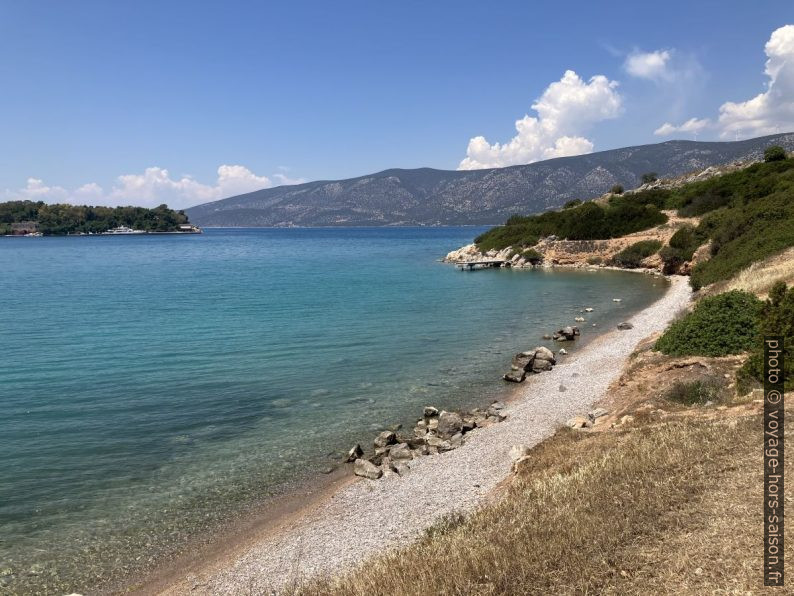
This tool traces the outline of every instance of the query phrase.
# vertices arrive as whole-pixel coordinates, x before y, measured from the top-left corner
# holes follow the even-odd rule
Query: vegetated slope
[[[427,168],[387,170],[376,174],[338,181],[320,181],[261,190],[197,206],[186,210],[192,221],[201,226],[305,226],[498,224],[514,214],[535,213],[559,207],[571,198],[588,198],[602,194],[617,183],[629,189],[638,186],[643,174],[652,171],[663,177],[672,177],[710,166],[738,160],[759,159],[765,147],[773,143],[794,151],[794,134],[789,133],[735,142],[708,142],[676,141],[631,147],[504,168],[469,171],[446,171]]]

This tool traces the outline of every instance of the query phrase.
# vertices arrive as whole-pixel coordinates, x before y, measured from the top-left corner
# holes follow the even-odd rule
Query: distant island
[[[67,204],[47,204],[43,202],[23,201],[10,201],[0,204],[0,235],[9,236],[101,235],[167,233],[200,233],[201,229],[191,224],[187,215],[182,211],[176,211],[169,208],[164,204],[152,209],[129,206],[125,207],[79,206]]]
[[[632,190],[642,184],[642,175],[653,171],[661,178],[673,178],[711,166],[761,159],[764,148],[778,144],[788,151],[794,151],[794,133],[783,133],[759,138],[727,142],[675,141],[623,148],[508,167],[465,171],[448,171],[429,168],[388,170],[351,179],[317,181],[265,189],[188,208],[186,212],[195,225],[225,227],[406,226],[497,225],[518,214],[533,214],[560,207],[570,200],[585,199],[603,194],[616,185]]]

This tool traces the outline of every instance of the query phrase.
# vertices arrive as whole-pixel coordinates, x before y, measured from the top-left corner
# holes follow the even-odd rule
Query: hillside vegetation
[[[675,210],[680,217],[699,217],[699,224],[685,226],[676,231],[660,252],[667,273],[674,272],[685,262],[690,261],[698,248],[708,243],[708,258],[696,264],[691,272],[691,283],[694,289],[730,278],[749,265],[794,246],[794,159],[786,158],[784,152],[770,161],[757,163],[741,170],[674,188],[653,188],[612,196],[605,202],[590,201],[564,209],[533,216],[513,216],[504,225],[491,229],[475,239],[479,251],[500,250],[509,246],[527,248],[536,244],[539,239],[551,235],[571,240],[592,240],[613,238],[655,227],[666,221],[665,210]],[[631,266],[636,266],[636,258],[627,259]]]
[[[66,204],[56,204],[48,205],[43,202],[23,201],[0,202],[0,235],[12,234],[14,223],[33,222],[38,223],[38,230],[45,235],[59,235],[79,233],[100,233],[122,225],[141,230],[152,232],[174,231],[180,225],[189,223],[188,218],[182,211],[174,211],[163,204],[153,209],[138,207],[104,207],[78,206]]]

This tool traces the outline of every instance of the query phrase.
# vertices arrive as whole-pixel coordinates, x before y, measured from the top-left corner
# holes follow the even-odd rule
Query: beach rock
[[[448,441],[437,436],[430,436],[427,440],[427,444],[428,448],[433,448],[437,450],[436,452],[441,451],[448,451],[454,448],[451,445]]]
[[[374,451],[375,456],[383,457],[384,456],[388,455],[389,452],[391,447],[390,445],[386,445],[382,447],[376,447]]]
[[[503,377],[504,380],[510,382],[519,383],[523,382],[526,376],[526,372],[522,369],[511,369],[509,372],[504,374]]]
[[[389,452],[389,456],[392,461],[403,460],[409,460],[413,459],[413,454],[408,444],[406,443],[401,443],[396,445],[392,446]]]
[[[553,362],[536,358],[533,362],[532,367],[532,372],[536,374],[552,370],[553,366]]]
[[[442,411],[439,416],[439,420],[437,432],[440,436],[447,438],[461,432],[463,423],[461,415],[454,412]]]
[[[449,439],[449,443],[452,448],[453,449],[461,447],[463,444],[463,433],[459,432],[454,435]]]
[[[558,352],[559,355],[566,355],[569,353],[563,348],[561,348]]]
[[[628,330],[633,329],[633,325],[627,322],[623,322],[619,324],[618,323],[617,328],[620,330]]]
[[[555,362],[554,353],[549,349],[543,346],[539,346],[534,349],[534,355],[536,360],[538,359],[548,361],[554,364]]]
[[[609,414],[609,411],[603,408],[598,408],[593,410],[588,413],[588,417],[591,421],[595,422],[599,418],[600,418]]]
[[[568,390],[567,389],[564,385],[560,384],[559,389],[560,392],[564,392]]]
[[[583,322],[585,321],[584,317],[575,317],[574,321],[575,320],[577,322]]]
[[[535,355],[535,351],[531,351],[527,352],[523,352],[515,355],[511,362],[511,369],[514,371],[526,371],[530,369]]]
[[[624,415],[620,420],[620,425],[623,425],[630,424],[634,421],[634,417],[631,415]]]
[[[370,461],[363,459],[357,459],[354,463],[354,474],[366,478],[374,480],[380,478],[383,474],[381,469]]]
[[[586,312],[592,312],[594,309],[591,307],[587,307],[583,310]]]
[[[428,432],[429,431],[436,431],[438,427],[439,422],[438,417],[433,417],[435,418],[430,418],[427,423]]]
[[[577,416],[570,419],[566,422],[566,426],[570,428],[579,430],[591,427],[592,423],[589,419],[582,416]]]
[[[510,449],[508,453],[510,459],[514,462],[525,456],[529,455],[530,451],[529,447],[523,444],[513,445]]]
[[[432,406],[425,406],[423,412],[424,419],[436,417],[439,415],[439,410],[436,408]]]
[[[404,461],[391,461],[391,468],[398,476],[403,476],[410,470],[410,466]]]
[[[462,432],[464,433],[472,431],[477,425],[476,419],[472,416],[464,416],[462,420]]]
[[[505,407],[504,403],[499,401],[495,401],[489,405],[485,412],[488,418],[496,418],[497,423],[505,418],[505,417],[502,413]]]
[[[570,341],[574,340],[576,336],[580,335],[579,328],[574,326],[567,326],[557,331],[553,336],[553,339],[557,341]]]
[[[352,448],[350,449],[345,460],[346,463],[354,462],[355,460],[360,458],[363,454],[363,450],[360,445],[361,444],[357,444]]]
[[[395,432],[386,430],[380,433],[374,441],[374,448],[381,448],[396,443],[396,436]]]

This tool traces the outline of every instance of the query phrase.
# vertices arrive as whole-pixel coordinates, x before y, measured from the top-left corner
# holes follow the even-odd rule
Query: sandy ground
[[[350,484],[242,549],[196,572],[191,572],[159,594],[260,594],[275,591],[287,584],[317,575],[330,575],[352,568],[370,556],[413,539],[440,517],[451,512],[469,510],[483,502],[510,473],[511,463],[508,453],[511,446],[521,444],[531,447],[550,435],[570,417],[587,412],[593,404],[604,397],[609,386],[619,376],[627,358],[643,338],[664,328],[679,311],[688,305],[691,293],[686,278],[673,278],[668,292],[654,304],[630,319],[634,326],[632,330],[607,332],[574,355],[560,357],[553,371],[531,377],[521,388],[521,395],[507,406],[505,422],[469,433],[464,447],[445,453],[412,461],[410,472],[402,477],[393,475],[377,481],[361,480]]]

